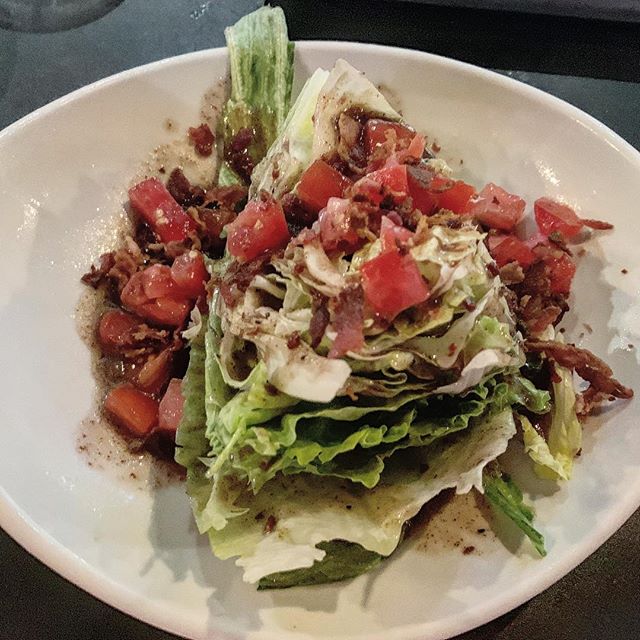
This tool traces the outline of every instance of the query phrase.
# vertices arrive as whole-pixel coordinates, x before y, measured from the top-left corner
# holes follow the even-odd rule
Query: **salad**
[[[569,206],[542,196],[532,204],[538,232],[526,239],[521,233],[526,201],[493,183],[479,187],[459,180],[368,79],[344,60],[313,73],[292,101],[294,51],[281,9],[264,7],[227,30],[232,89],[216,131],[204,123],[188,131],[196,155],[219,155],[219,171],[205,184],[192,184],[180,168],[148,177],[128,190],[134,227],[122,247],[103,255],[82,279],[103,293],[106,305],[96,328],[102,359],[111,373],[103,411],[137,442],[161,444],[185,470],[187,490],[197,525],[219,559],[235,558],[247,581],[265,589],[344,580],[375,568],[398,548],[409,523],[425,504],[444,490],[477,491],[524,532],[540,555],[546,554],[543,535],[533,525],[533,511],[499,462],[511,440],[520,440],[537,474],[552,481],[568,481],[581,446],[582,421],[603,402],[634,395],[595,354],[566,342],[556,327],[566,312],[576,264],[573,250],[591,231],[612,229],[607,222],[581,219]],[[577,392],[574,377],[584,382]]]

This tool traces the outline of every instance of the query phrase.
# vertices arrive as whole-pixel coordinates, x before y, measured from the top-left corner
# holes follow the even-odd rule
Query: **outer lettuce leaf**
[[[254,170],[248,196],[254,197],[262,190],[267,190],[279,199],[286,193],[292,191],[300,176],[313,160],[312,149],[314,132],[313,127],[313,116],[320,91],[330,73],[326,70],[317,69],[305,84],[285,120],[282,130],[268,151],[266,156]]]
[[[507,410],[475,422],[465,435],[418,451],[421,455],[407,455],[402,466],[400,458],[388,480],[369,490],[359,488],[334,478],[319,478],[306,474],[288,477],[279,476],[256,495],[246,491],[236,500],[247,512],[230,520],[220,530],[210,529],[209,535],[213,550],[221,558],[240,556],[236,563],[245,568],[244,580],[254,583],[267,575],[311,566],[325,557],[327,551],[317,546],[324,541],[342,540],[359,544],[365,549],[386,556],[394,550],[400,540],[404,523],[415,515],[425,503],[446,488],[456,488],[458,493],[468,492],[473,487],[482,489],[482,472],[486,464],[502,453],[516,430],[511,411]],[[263,518],[273,516],[275,527],[271,533],[265,532]],[[223,486],[213,493],[217,500],[224,501],[227,495]]]
[[[485,471],[483,475],[483,485],[484,493],[492,507],[512,520],[514,524],[524,532],[541,556],[546,556],[546,551],[543,536],[532,525],[534,514],[533,510],[524,503],[522,492],[512,480],[506,475],[501,473],[498,466],[494,465],[491,469]]]
[[[233,26],[226,29],[225,34],[229,55],[231,82],[231,94],[223,113],[223,134],[226,157],[230,143],[241,129],[251,129],[254,133],[253,140],[249,147],[248,152],[255,166],[264,156],[283,124],[289,110],[293,76],[294,45],[288,39],[284,14],[280,8],[264,7],[242,18]],[[222,185],[243,182],[226,161],[221,170],[218,182]]]
[[[535,463],[534,468],[536,472],[540,477],[553,480],[568,480],[571,476],[574,459],[582,445],[582,428],[575,411],[576,399],[571,370],[555,365],[555,372],[560,381],[553,383],[553,411],[547,441],[537,433],[531,424],[526,418],[521,418],[525,450]]]
[[[371,570],[378,566],[384,557],[379,554],[365,549],[357,544],[337,540],[317,544],[318,548],[326,553],[323,559],[314,563],[311,567],[295,569],[289,571],[271,574],[260,579],[258,583],[258,589],[285,588],[296,586],[311,585],[335,582],[355,577]]]

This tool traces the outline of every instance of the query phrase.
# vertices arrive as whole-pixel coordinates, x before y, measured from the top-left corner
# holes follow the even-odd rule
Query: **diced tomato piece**
[[[139,271],[144,295],[149,299],[154,299],[162,297],[176,297],[178,294],[176,285],[172,275],[171,268],[165,265],[158,264],[154,264],[140,272]]]
[[[182,380],[173,377],[170,382],[164,395],[159,405],[159,413],[158,428],[162,431],[171,433],[175,433],[180,423],[183,413],[184,399],[182,393],[181,386]]]
[[[477,197],[472,200],[464,211],[474,217],[483,224],[491,228],[511,231],[524,215],[525,201],[517,195],[511,194],[493,183],[489,183],[479,193]]]
[[[395,139],[395,150],[409,147],[416,134],[412,128],[402,124],[380,119],[369,119],[365,125],[363,137],[364,141],[365,150],[368,156],[377,148],[384,144],[389,139]]]
[[[431,215],[438,207],[438,197],[430,189],[431,183],[434,177],[433,171],[423,164],[419,164],[414,166],[407,166],[407,172],[409,195],[411,196],[414,207],[426,215]]]
[[[122,385],[112,389],[105,399],[104,408],[113,420],[136,436],[141,437],[148,435],[158,422],[158,401],[129,385]]]
[[[447,178],[441,175],[435,175],[431,183],[431,190],[437,199],[438,207],[449,210],[457,214],[461,214],[465,212],[473,195],[475,194],[475,187],[460,180],[455,181]]]
[[[493,236],[489,238],[489,251],[499,267],[501,267],[512,262],[517,262],[521,267],[525,268],[531,265],[535,261],[535,256],[532,250],[523,241],[512,235],[505,236]]]
[[[352,191],[353,195],[361,195],[375,205],[379,205],[388,193],[398,202],[402,201],[408,194],[407,166],[403,164],[394,164],[372,172],[366,175],[355,183]]]
[[[429,296],[429,287],[423,278],[415,261],[410,254],[401,255],[398,251],[387,251],[364,263],[361,270],[362,276],[362,284],[366,300],[375,312],[387,320],[391,320],[402,311],[426,300]]]
[[[150,356],[137,374],[134,382],[137,387],[149,393],[159,393],[169,378],[173,359],[173,349],[169,347],[160,352],[159,354]]]
[[[558,255],[552,254],[544,257],[544,260],[551,272],[551,289],[553,293],[564,294],[569,294],[572,281],[576,271],[576,267],[570,256],[563,252]]]
[[[209,275],[206,269],[203,256],[199,251],[192,250],[175,258],[170,270],[173,279],[180,295],[191,299],[195,299],[205,292],[205,285]]]
[[[381,223],[380,237],[383,251],[396,250],[410,239],[414,234],[408,229],[395,223],[387,216],[382,216]]]
[[[265,195],[264,198],[250,201],[236,219],[225,227],[227,231],[227,247],[231,255],[242,261],[250,261],[266,251],[278,249],[286,245],[290,238],[290,235],[283,210],[280,204],[271,197]]]
[[[342,197],[346,189],[352,185],[352,181],[326,162],[319,159],[314,162],[303,174],[297,187],[297,194],[301,201],[311,210],[317,212],[324,208],[331,197]]]
[[[326,207],[320,212],[319,219],[319,225],[321,242],[325,250],[332,251],[339,249],[343,251],[349,251],[357,249],[363,242],[353,225],[351,213],[351,207],[354,206],[348,199],[334,198],[329,199]]]
[[[138,213],[151,228],[164,244],[171,241],[184,241],[189,234],[197,232],[197,224],[182,208],[158,179],[150,178],[136,185],[129,190],[129,197],[132,208]]]
[[[421,159],[423,155],[426,142],[425,137],[419,134],[416,134],[407,148],[406,152],[409,157],[417,159]]]
[[[561,203],[547,197],[543,197],[536,200],[534,204],[534,212],[535,218],[541,233],[547,236],[554,232],[558,232],[569,239],[579,233],[583,226],[582,222],[573,209],[567,205]]]
[[[106,312],[101,316],[98,327],[98,337],[103,353],[114,354],[124,350],[130,347],[133,341],[133,335],[139,328],[141,324],[141,320],[135,316],[126,312],[119,310],[111,310]]]
[[[121,301],[123,305],[141,317],[153,323],[169,326],[181,326],[189,313],[192,305],[188,299],[182,297],[164,296],[152,298],[145,293],[145,274],[147,270],[134,273],[121,292]],[[149,286],[154,296],[157,292],[152,282]]]

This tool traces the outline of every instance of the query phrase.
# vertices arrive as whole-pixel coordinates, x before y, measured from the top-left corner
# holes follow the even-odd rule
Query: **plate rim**
[[[201,638],[195,628],[187,629],[167,608],[140,595],[101,573],[44,531],[13,500],[0,486],[0,527],[18,544],[47,567],[85,592],[128,615],[145,623],[183,637]],[[438,640],[465,632],[497,618],[534,597],[566,575],[595,551],[625,523],[640,506],[640,483],[635,491],[630,490],[603,522],[598,523],[588,538],[577,543],[561,561],[550,565],[543,575],[524,576],[507,596],[498,598],[496,602],[480,603],[461,613],[456,618],[406,625],[385,632],[367,635],[367,640],[392,640],[428,638]],[[437,64],[451,67],[520,92],[546,106],[562,112],[589,130],[591,134],[603,138],[628,161],[637,165],[640,172],[640,151],[599,120],[564,100],[509,76],[455,59],[414,49],[376,44],[334,40],[296,40],[296,49],[329,52],[348,58],[350,52],[371,50],[392,56],[401,56],[410,62],[429,60]],[[217,47],[180,54],[121,71],[79,88],[36,109],[0,131],[0,146],[17,133],[39,119],[95,92],[162,68],[220,56],[226,61],[226,47]],[[223,631],[219,640],[239,640],[245,637],[244,633]],[[218,632],[213,636],[208,631],[207,638],[218,637]]]

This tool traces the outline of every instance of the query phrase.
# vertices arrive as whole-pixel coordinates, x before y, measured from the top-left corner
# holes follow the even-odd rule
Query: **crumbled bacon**
[[[298,196],[292,193],[288,193],[282,197],[281,203],[290,232],[292,236],[298,235],[301,230],[311,226],[317,220],[318,216],[317,212],[312,211],[307,208]]]
[[[145,262],[145,257],[137,243],[130,237],[126,237],[125,247],[113,252],[103,254],[100,258],[98,267],[92,266],[89,272],[82,277],[82,281],[97,289],[101,284],[112,285],[120,292],[132,276]]]
[[[238,301],[253,279],[257,275],[264,272],[266,267],[270,260],[272,254],[264,253],[252,261],[244,262],[233,261],[223,276],[218,284],[223,300],[229,307],[233,307]]]
[[[211,208],[226,208],[235,212],[238,208],[247,197],[248,191],[246,187],[239,185],[228,185],[230,186],[216,187],[207,190],[205,195],[204,206]]]
[[[627,399],[633,397],[633,390],[623,385],[613,377],[613,372],[607,364],[588,350],[569,344],[565,344],[552,341],[526,340],[526,349],[530,352],[543,353],[559,365],[575,372],[590,385],[582,395],[583,406],[580,411],[585,415],[593,409],[598,403],[607,398],[622,398]]]
[[[180,168],[175,168],[171,173],[167,183],[167,189],[172,196],[181,206],[186,207],[194,205],[199,205],[204,202],[205,194],[203,189],[196,186],[192,186],[190,182]]]
[[[309,329],[311,340],[311,346],[314,348],[320,344],[330,320],[330,316],[327,298],[319,293],[312,292],[312,315]]]
[[[254,142],[255,135],[253,130],[245,127],[240,129],[233,137],[225,150],[225,157],[235,172],[247,183],[250,181],[250,177],[254,167],[254,162],[250,154],[249,150]]]
[[[191,127],[188,131],[189,137],[193,143],[197,153],[205,157],[210,156],[213,150],[213,146],[215,141],[215,137],[208,124],[204,123],[197,127]]]
[[[506,285],[510,285],[519,283],[523,281],[525,277],[522,267],[516,262],[510,262],[499,269],[499,275],[502,281]]]
[[[329,308],[332,318],[332,327],[337,334],[334,340],[328,355],[333,358],[341,357],[349,351],[358,351],[364,344],[363,328],[364,318],[364,292],[359,282],[345,287],[337,297],[330,299]]]

